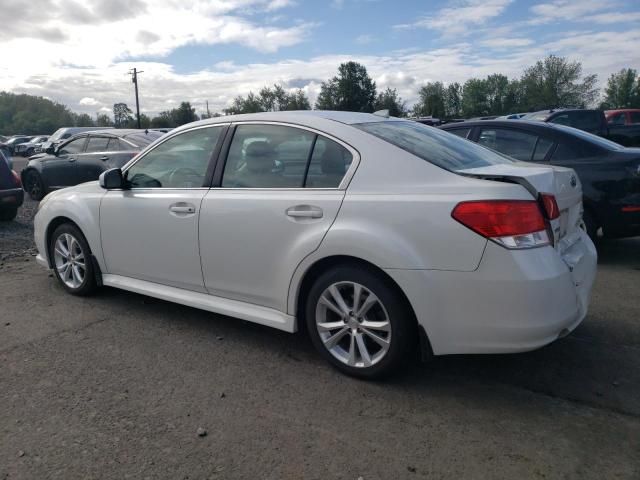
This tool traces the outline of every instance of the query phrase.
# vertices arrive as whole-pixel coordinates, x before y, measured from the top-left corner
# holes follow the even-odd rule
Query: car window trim
[[[80,136],[75,136],[71,137],[68,141],[62,144],[59,148],[59,151],[63,149],[65,145],[69,144],[77,140],[84,140],[83,145],[82,143],[82,148],[80,151],[73,153],[68,153],[64,155],[77,155],[84,154],[86,149],[87,142],[88,136],[86,135],[78,135]]]
[[[232,123],[223,149],[217,163],[213,182],[211,186],[212,189],[228,191],[261,191],[265,192],[272,191],[337,191],[346,190],[360,162],[360,154],[354,147],[333,135],[318,129],[293,123],[279,121],[257,120],[246,120]],[[316,134],[315,139],[317,141],[318,136],[322,136],[337,143],[347,149],[352,154],[352,160],[351,164],[345,173],[340,183],[337,187],[305,187],[304,184],[300,187],[222,187],[222,178],[227,161],[230,148],[236,130],[239,125],[276,125],[300,129]],[[313,147],[310,154],[313,155]],[[315,140],[313,146],[315,147]]]
[[[207,190],[211,188],[208,176],[212,168],[215,168],[215,164],[220,151],[219,148],[229,129],[230,123],[214,123],[190,128],[169,134],[165,137],[160,137],[160,141],[152,144],[135,157],[121,168],[123,179],[127,171],[162,144],[180,135],[194,131],[209,128],[225,128],[225,130],[220,136],[209,160],[205,174],[205,178],[202,186],[198,187],[167,188],[165,187],[143,187],[139,188],[133,187],[128,189],[138,192],[145,190],[160,191],[183,190]]]

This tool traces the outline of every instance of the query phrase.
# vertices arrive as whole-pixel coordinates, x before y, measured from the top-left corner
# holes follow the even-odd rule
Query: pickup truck
[[[640,146],[640,124],[616,124],[608,123],[604,111],[591,109],[574,109],[560,108],[529,113],[521,118],[524,120],[529,120],[546,122],[570,126],[608,139],[627,147],[635,147]]]

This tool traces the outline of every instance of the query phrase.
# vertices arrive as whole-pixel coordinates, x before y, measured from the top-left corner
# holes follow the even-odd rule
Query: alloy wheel
[[[365,286],[355,282],[347,281],[341,281],[333,284],[326,288],[320,296],[316,306],[315,318],[317,331],[324,346],[333,356],[345,365],[358,368],[365,368],[374,365],[384,358],[388,351],[391,344],[391,324],[387,311],[379,298]]]
[[[68,233],[63,233],[57,238],[54,248],[54,256],[55,266],[60,278],[69,288],[76,289],[80,287],[84,282],[87,270],[86,267],[86,257],[78,240],[72,235]]]

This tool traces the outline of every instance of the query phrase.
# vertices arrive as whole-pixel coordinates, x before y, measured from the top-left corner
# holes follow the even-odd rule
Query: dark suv
[[[577,129],[560,125],[522,120],[488,120],[443,125],[442,129],[502,153],[517,160],[569,167],[577,172],[582,183],[585,222],[590,236],[595,239],[600,227],[606,237],[623,237],[640,235],[640,148],[626,148],[616,143]]]

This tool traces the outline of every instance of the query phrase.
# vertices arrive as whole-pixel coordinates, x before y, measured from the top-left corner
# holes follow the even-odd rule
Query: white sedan
[[[87,295],[103,284],[294,332],[304,327],[322,356],[343,372],[368,379],[387,374],[417,356],[525,351],[541,347],[571,332],[585,317],[596,270],[596,251],[582,226],[581,186],[573,170],[516,162],[449,133],[410,121],[361,113],[315,111],[267,113],[224,117],[188,124],[159,139],[121,168],[104,172],[99,180],[50,193],[40,204],[34,223],[39,264],[52,269],[65,290],[72,294]]]

